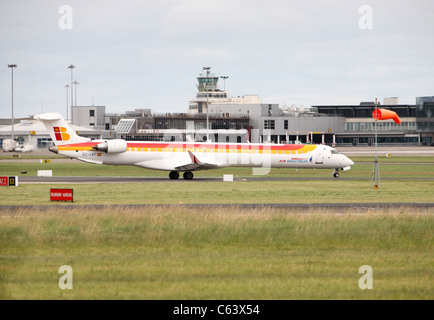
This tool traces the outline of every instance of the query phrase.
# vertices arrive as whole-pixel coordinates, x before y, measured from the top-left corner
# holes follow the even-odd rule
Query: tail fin
[[[74,130],[70,126],[63,118],[59,113],[44,113],[33,116],[34,118],[43,122],[51,137],[56,146],[59,145],[78,143],[85,142],[89,142],[91,138],[86,138],[78,136]]]

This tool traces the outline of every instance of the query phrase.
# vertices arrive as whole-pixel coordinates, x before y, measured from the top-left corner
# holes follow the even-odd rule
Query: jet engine
[[[127,149],[127,143],[125,140],[121,139],[116,139],[112,140],[107,140],[98,144],[92,148],[96,150],[108,153],[121,153],[126,151]]]

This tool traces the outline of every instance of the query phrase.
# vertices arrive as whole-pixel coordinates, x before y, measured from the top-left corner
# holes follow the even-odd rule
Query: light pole
[[[71,109],[73,105],[73,70],[75,67],[75,66],[71,64],[68,68],[72,69],[71,70]],[[67,118],[68,120],[68,116],[67,114]]]
[[[207,102],[206,105],[206,123],[207,129],[206,133],[207,139],[207,144],[209,141],[209,116],[208,101],[208,97],[209,93],[207,87],[207,83],[204,83],[204,87],[206,91]]]
[[[74,81],[73,83],[75,86],[74,85],[75,100],[75,104],[73,105],[77,106],[77,86],[79,83],[78,81]]]
[[[203,70],[206,71],[206,75],[207,75],[206,79],[204,83],[204,88],[206,92],[207,100],[206,108],[207,108],[206,114],[207,132],[207,142],[209,142],[209,114],[208,103],[209,105],[208,98],[209,94],[208,87],[208,83],[210,71],[211,67],[203,67]]]
[[[69,84],[65,85],[66,91],[66,119],[68,119],[68,93],[69,85],[67,85]]]
[[[11,102],[11,106],[12,112],[11,110],[12,116],[12,121],[11,119],[12,129],[12,140],[14,140],[14,96],[13,83],[14,85],[13,76],[13,69],[18,67],[17,66],[16,64],[10,64],[9,63],[8,68],[11,68],[11,97],[12,95]]]
[[[377,127],[378,123],[376,118],[374,122],[375,138],[375,158],[373,166],[373,177],[372,177],[374,181],[373,180],[374,186],[373,184],[374,189],[378,189],[380,185],[380,181],[379,166],[378,162],[377,143],[377,138],[378,140],[377,133]],[[376,97],[375,104],[375,110],[377,110],[377,99]]]

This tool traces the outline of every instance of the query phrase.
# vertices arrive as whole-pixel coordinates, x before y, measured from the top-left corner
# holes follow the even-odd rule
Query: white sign
[[[38,170],[38,172],[37,172],[39,177],[51,177],[52,175],[52,170]]]
[[[233,182],[233,175],[231,174],[226,174],[224,175],[223,176],[223,181],[228,182]]]

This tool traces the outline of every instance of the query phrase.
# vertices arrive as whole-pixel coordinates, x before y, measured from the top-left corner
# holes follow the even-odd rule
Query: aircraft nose
[[[343,161],[345,165],[346,166],[350,166],[354,165],[354,162],[350,159],[348,157],[344,156],[344,161]]]

